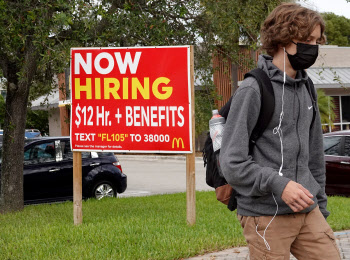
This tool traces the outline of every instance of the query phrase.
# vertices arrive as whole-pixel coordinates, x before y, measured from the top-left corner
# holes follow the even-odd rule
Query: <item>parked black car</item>
[[[324,148],[326,168],[326,193],[329,195],[335,195],[350,196],[350,131],[338,131],[335,132],[324,134]]]
[[[70,148],[70,137],[41,137],[43,138],[26,139],[24,153],[24,199],[26,204],[36,203],[42,201],[59,201],[72,199],[73,195],[73,154]],[[126,190],[127,184],[127,177],[123,172],[120,164],[117,158],[113,153],[107,152],[82,152],[82,181],[83,197],[86,198],[94,197],[98,199],[105,197],[115,197],[118,193],[122,193]],[[0,165],[1,163],[1,151],[0,153]]]

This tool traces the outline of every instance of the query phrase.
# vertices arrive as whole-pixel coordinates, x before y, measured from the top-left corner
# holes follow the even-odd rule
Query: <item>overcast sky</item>
[[[306,1],[299,1],[302,5],[314,10],[316,10],[319,12],[331,12],[336,14],[337,15],[344,16],[349,19],[350,19],[350,2],[348,3],[344,0],[308,0]]]

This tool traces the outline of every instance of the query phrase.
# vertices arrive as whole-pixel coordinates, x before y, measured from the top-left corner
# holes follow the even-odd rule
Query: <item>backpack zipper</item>
[[[296,91],[296,95],[298,100],[298,108],[299,108],[296,124],[296,130],[298,142],[299,147],[296,159],[296,182],[298,182],[298,160],[300,153],[301,147],[300,134],[299,136],[298,126],[300,115],[300,101],[299,97]]]
[[[293,121],[295,122],[296,121],[295,116],[295,103],[296,89],[296,85],[294,82],[294,89],[293,104]]]

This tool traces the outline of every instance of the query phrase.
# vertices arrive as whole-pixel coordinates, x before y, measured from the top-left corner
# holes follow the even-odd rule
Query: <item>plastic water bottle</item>
[[[218,110],[212,110],[213,117],[209,120],[209,127],[211,139],[212,139],[213,147],[214,152],[220,149],[221,147],[222,138],[224,130],[225,122],[225,118],[221,116],[218,112]]]

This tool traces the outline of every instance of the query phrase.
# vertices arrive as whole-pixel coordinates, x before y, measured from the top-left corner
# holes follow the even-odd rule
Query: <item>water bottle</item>
[[[212,110],[212,114],[213,114],[212,118],[209,120],[209,124],[210,136],[212,140],[214,153],[215,152],[221,148],[221,145],[222,139],[225,123],[225,118],[221,116],[218,112],[218,110]]]

